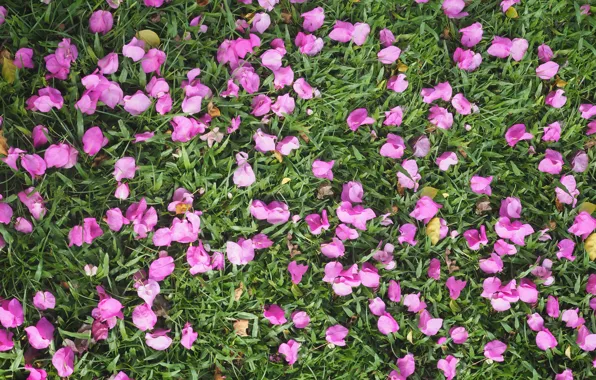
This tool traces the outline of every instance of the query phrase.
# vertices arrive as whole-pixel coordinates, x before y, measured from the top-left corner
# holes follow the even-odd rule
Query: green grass
[[[19,216],[30,216],[15,194],[32,185],[45,197],[48,211],[29,236],[16,232],[12,226],[0,225],[0,232],[9,243],[0,252],[0,297],[21,299],[26,309],[25,324],[15,331],[15,349],[0,354],[0,378],[25,378],[23,368],[29,347],[23,329],[40,318],[31,301],[36,290],[49,290],[56,295],[57,308],[45,314],[57,328],[52,346],[38,354],[34,362],[49,371],[49,378],[57,378],[50,355],[91,319],[91,311],[99,301],[94,286],[101,285],[125,305],[125,320],[110,332],[108,340],[93,345],[76,360],[75,379],[105,379],[121,370],[136,379],[212,379],[217,368],[229,379],[383,379],[395,367],[395,359],[411,352],[417,357],[414,379],[443,378],[435,363],[450,353],[459,358],[458,379],[546,379],[570,367],[579,379],[596,377],[591,355],[578,349],[575,332],[545,315],[546,295],[558,295],[562,309],[580,307],[589,329],[596,332],[596,322],[584,287],[589,273],[596,273],[580,242],[566,231],[578,211],[566,205],[561,212],[555,206],[556,177],[537,170],[546,148],[556,149],[566,157],[586,145],[585,124],[577,110],[580,103],[596,103],[596,19],[578,14],[581,3],[565,0],[524,0],[516,6],[520,18],[510,20],[501,12],[498,1],[473,1],[465,9],[471,16],[451,21],[441,12],[439,0],[419,5],[409,0],[312,0],[300,5],[284,0],[271,12],[272,24],[262,37],[262,46],[248,60],[255,63],[273,38],[283,37],[288,53],[283,60],[323,94],[319,99],[297,100],[296,112],[282,120],[274,116],[264,130],[281,137],[303,133],[311,140],[279,163],[273,155],[255,152],[252,136],[261,121],[249,114],[252,96],[242,92],[238,99],[213,98],[222,115],[211,124],[224,130],[236,114],[243,118],[240,130],[209,149],[198,137],[187,143],[171,142],[169,121],[179,110],[184,94],[179,87],[189,69],[201,67],[201,81],[217,93],[224,90],[229,74],[215,59],[216,49],[224,39],[238,37],[233,21],[261,7],[239,4],[234,0],[212,0],[204,8],[191,1],[175,0],[158,9],[143,7],[142,2],[127,0],[114,12],[114,29],[102,37],[88,31],[88,18],[95,9],[109,9],[104,1],[55,0],[49,5],[31,1],[4,0],[9,16],[0,29],[0,46],[12,53],[22,46],[35,49],[35,70],[20,70],[13,85],[0,79],[0,113],[4,118],[3,131],[10,145],[31,151],[30,130],[39,123],[49,127],[52,142],[67,141],[81,151],[74,169],[52,170],[34,182],[27,173],[0,165],[0,192]],[[497,239],[494,230],[501,198],[519,196],[523,205],[522,219],[537,231],[554,222],[551,241],[539,241],[534,233],[515,256],[507,257],[501,279],[522,278],[538,256],[552,258],[555,283],[550,287],[539,286],[540,300],[535,307],[518,301],[508,312],[495,313],[486,299],[481,298],[483,275],[477,261],[491,253],[492,243],[478,251],[469,251],[464,238],[445,239],[433,247],[419,224],[418,245],[396,247],[397,269],[381,272],[383,284],[376,294],[385,299],[388,279],[399,279],[404,293],[421,291],[432,315],[445,319],[438,336],[427,338],[417,329],[417,318],[400,305],[388,302],[388,309],[400,324],[400,332],[388,337],[379,333],[367,300],[376,296],[373,290],[359,286],[351,296],[337,297],[322,279],[325,262],[318,247],[333,236],[333,228],[318,237],[310,234],[304,222],[271,226],[252,218],[247,207],[252,199],[285,201],[293,214],[305,215],[327,208],[332,226],[339,224],[335,213],[344,181],[357,180],[364,184],[366,205],[380,214],[397,209],[392,227],[382,227],[376,218],[358,240],[347,242],[343,263],[366,262],[379,241],[397,243],[398,226],[407,222],[419,194],[408,190],[401,196],[397,191],[398,162],[378,155],[388,131],[408,140],[423,133],[429,124],[419,90],[447,80],[481,110],[466,117],[456,115],[452,130],[428,133],[433,148],[427,158],[417,159],[422,178],[419,184],[439,189],[440,216],[459,232],[485,224],[491,243]],[[101,222],[105,234],[91,245],[68,248],[68,231],[89,215],[100,220],[108,208],[125,207],[143,197],[159,212],[159,227],[169,226],[173,217],[165,210],[174,190],[181,186],[198,193],[193,207],[203,211],[201,239],[215,250],[225,250],[225,242],[265,231],[276,244],[256,254],[255,261],[240,268],[227,263],[224,271],[191,277],[185,257],[186,245],[175,243],[166,250],[176,259],[176,271],[161,284],[165,315],[157,325],[172,329],[173,345],[165,352],[151,350],[131,321],[132,308],[141,303],[133,286],[133,273],[148,266],[159,254],[149,240],[134,240],[130,226],[115,234]],[[100,106],[94,116],[82,115],[73,108],[83,90],[79,79],[95,70],[97,59],[120,49],[142,28],[156,31],[168,58],[161,72],[172,88],[173,112],[162,117],[151,110],[138,117]],[[372,31],[364,46],[337,43],[326,37],[323,52],[313,57],[301,55],[292,41],[301,27],[300,14],[319,5],[325,8],[326,22],[315,34],[327,37],[336,19],[370,23]],[[46,85],[43,56],[53,52],[61,38],[70,38],[80,51],[67,81],[49,81],[65,95],[65,107],[46,114],[24,110],[24,101]],[[385,90],[392,68],[377,62],[378,32],[387,26],[397,37],[410,87],[402,95]],[[536,48],[544,42],[555,51],[568,102],[559,110],[543,105],[550,84],[536,77]],[[453,51],[460,45],[457,30],[476,21],[484,25],[484,40],[472,50],[483,53],[483,65],[471,74],[460,70],[452,62]],[[527,38],[530,46],[522,62],[493,58],[485,54],[493,35]],[[131,198],[121,202],[114,198],[113,163],[122,156],[134,156],[140,168],[130,185]],[[287,311],[306,310],[313,321],[305,330],[295,329],[291,323],[272,327],[262,314],[264,304],[277,303]],[[120,70],[110,78],[119,82],[127,95],[144,88],[151,76],[143,73],[139,64],[120,56]],[[97,166],[82,150],[81,135],[93,125],[100,126],[111,142],[103,150],[107,158]],[[560,345],[546,354],[535,346],[535,334],[526,325],[526,315],[539,311]],[[247,189],[238,189],[231,180],[237,151],[247,151],[258,181]],[[476,214],[476,202],[485,198],[469,191],[471,175],[495,176],[490,213]],[[316,198],[318,186],[328,181],[312,177],[311,164],[315,158],[335,161],[332,197]],[[453,274],[469,282],[458,301],[451,302],[444,283],[448,276],[444,258],[446,250],[460,269]],[[594,148],[588,150],[591,164],[585,173],[575,173],[581,201],[596,201]],[[351,133],[345,121],[350,111],[366,106],[379,138],[373,139],[365,126]],[[297,363],[291,367],[268,359],[290,338],[302,343]],[[292,285],[286,267],[291,260],[287,237],[303,253],[293,258],[310,266],[300,285]],[[507,127],[522,122],[536,138],[510,149],[503,138]],[[464,345],[437,346],[436,339],[454,325],[465,326],[471,335]],[[338,322],[350,328],[346,347],[329,348],[325,340],[325,329]],[[508,344],[504,362],[490,364],[483,359],[483,344],[497,338]],[[556,242],[569,236],[577,241],[575,262],[556,260]],[[564,126],[559,143],[540,142],[542,127],[558,119]],[[398,128],[381,126],[384,112],[398,105],[404,107],[404,124]],[[191,352],[179,345],[180,331],[188,320],[200,334]],[[442,173],[433,161],[444,151],[459,151],[459,164]],[[260,92],[275,96],[272,72],[255,64],[262,80]],[[431,257],[442,260],[441,281],[428,280],[426,272]],[[237,337],[232,326],[234,319],[250,320],[249,337]],[[205,35],[188,26],[189,20],[201,13],[209,30]],[[133,134],[153,130],[156,136],[148,143],[132,144]],[[88,278],[82,269],[87,262],[99,266],[98,276]],[[281,9],[291,12],[291,24],[282,23]],[[246,290],[235,302],[234,291],[243,282]],[[189,30],[193,38],[179,40]]]

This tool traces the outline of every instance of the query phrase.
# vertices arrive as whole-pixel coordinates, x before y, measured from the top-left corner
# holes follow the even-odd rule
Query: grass
[[[255,63],[273,38],[282,37],[289,52],[284,59],[296,73],[322,92],[320,99],[298,100],[295,113],[282,120],[274,116],[265,131],[280,136],[305,134],[300,149],[280,162],[272,155],[255,152],[251,135],[262,123],[250,114],[251,95],[241,92],[239,99],[212,99],[222,113],[211,125],[225,129],[236,114],[243,118],[240,130],[212,147],[197,138],[187,143],[171,142],[169,120],[179,111],[183,96],[180,84],[189,69],[200,67],[202,81],[217,93],[225,89],[229,73],[214,58],[221,41],[238,36],[233,21],[260,9],[259,4],[243,5],[233,0],[212,0],[204,7],[190,1],[174,0],[158,9],[144,7],[141,2],[126,0],[114,13],[114,28],[104,37],[88,32],[88,18],[95,9],[109,9],[104,1],[55,0],[49,5],[31,1],[4,0],[9,16],[0,29],[0,46],[13,54],[21,46],[35,49],[35,70],[20,70],[13,85],[0,79],[0,113],[4,118],[3,131],[10,145],[31,151],[30,130],[39,123],[49,127],[52,142],[67,141],[81,151],[76,167],[65,170],[52,169],[38,181],[0,164],[0,192],[20,216],[30,215],[15,194],[32,185],[46,198],[48,212],[29,235],[17,233],[12,226],[0,225],[0,232],[9,243],[0,252],[0,297],[21,299],[25,307],[26,323],[15,331],[15,349],[0,354],[0,378],[23,379],[25,358],[30,351],[23,328],[38,321],[39,315],[30,301],[37,290],[50,290],[57,298],[57,308],[45,314],[57,328],[52,346],[36,356],[34,363],[49,371],[49,378],[57,378],[50,355],[92,320],[91,311],[99,301],[94,286],[101,285],[125,305],[124,316],[107,340],[93,345],[77,358],[74,379],[105,379],[121,370],[136,379],[211,379],[218,370],[229,379],[383,379],[395,367],[395,358],[414,353],[417,369],[412,379],[443,378],[435,364],[449,353],[459,358],[458,379],[545,379],[570,367],[578,379],[596,376],[591,357],[575,344],[575,332],[544,314],[546,295],[558,295],[562,309],[579,307],[590,331],[596,331],[596,323],[585,288],[588,275],[596,270],[577,239],[576,262],[556,260],[557,240],[575,237],[566,232],[578,211],[567,205],[558,211],[555,202],[556,177],[537,170],[546,148],[556,149],[566,157],[586,145],[585,124],[577,110],[580,103],[596,103],[596,19],[580,15],[578,2],[562,0],[524,0],[516,6],[520,18],[508,19],[495,1],[472,1],[465,9],[471,15],[458,21],[444,16],[437,1],[419,5],[409,0],[312,0],[300,5],[284,0],[271,12],[272,26],[261,36],[263,44],[248,60]],[[477,260],[490,254],[492,245],[470,252],[463,238],[445,239],[433,247],[419,223],[418,245],[396,248],[397,269],[382,272],[382,285],[377,292],[361,286],[349,297],[337,297],[322,279],[325,261],[318,246],[331,238],[333,229],[320,236],[311,235],[304,222],[270,226],[251,217],[248,208],[251,199],[284,200],[293,214],[305,215],[327,209],[334,227],[342,183],[356,179],[364,184],[366,205],[380,214],[391,211],[395,225],[383,228],[375,218],[358,240],[347,242],[343,263],[364,263],[380,241],[397,243],[398,225],[412,221],[409,215],[420,193],[397,191],[398,162],[378,154],[388,132],[399,134],[407,141],[428,129],[428,106],[421,101],[420,90],[446,80],[481,110],[469,116],[456,115],[453,129],[428,132],[432,147],[429,157],[417,159],[422,177],[421,185],[439,189],[440,216],[459,232],[485,224],[491,243],[498,239],[494,230],[501,198],[519,196],[523,205],[522,219],[538,230],[554,224],[551,241],[539,241],[534,233],[515,256],[507,257],[501,279],[522,278],[538,256],[552,258],[555,282],[551,287],[539,286],[540,300],[535,307],[518,301],[508,312],[496,313],[481,296],[483,275]],[[226,261],[226,270],[191,277],[185,257],[186,245],[175,243],[166,250],[176,259],[176,271],[161,284],[165,317],[157,325],[172,329],[173,345],[164,352],[151,350],[131,321],[132,308],[141,302],[133,287],[133,273],[148,266],[159,254],[149,240],[135,240],[129,227],[115,234],[102,223],[105,234],[91,245],[68,248],[68,231],[89,215],[100,220],[108,208],[124,208],[143,197],[159,211],[158,227],[169,226],[173,217],[165,209],[176,187],[205,192],[195,198],[194,208],[203,211],[201,239],[215,250],[225,250],[225,242],[265,231],[276,244],[257,254],[254,262],[239,268]],[[133,118],[120,107],[112,111],[103,106],[91,117],[74,110],[83,89],[79,79],[95,70],[97,59],[120,49],[142,28],[157,32],[168,58],[161,72],[172,88],[173,112],[162,117],[152,110]],[[442,336],[454,325],[465,326],[471,335],[465,345],[438,345],[419,331],[416,318],[402,306],[388,302],[388,309],[402,328],[390,337],[380,334],[367,305],[377,295],[385,299],[388,279],[399,279],[404,293],[421,292],[432,314],[444,318]],[[326,21],[315,35],[328,36],[335,19],[370,23],[372,31],[364,46],[337,43],[326,37],[324,50],[314,57],[302,56],[292,42],[301,25],[300,14],[319,5],[325,9]],[[385,90],[385,83],[394,68],[377,62],[378,32],[386,26],[396,34],[410,87],[402,95]],[[556,54],[568,101],[561,110],[543,105],[550,85],[535,76],[537,46],[546,42]],[[457,30],[476,21],[484,25],[484,39],[473,49],[483,54],[483,64],[470,74],[456,68],[451,57],[460,40]],[[70,37],[80,52],[67,81],[46,80],[42,56],[52,53],[61,39]],[[526,38],[531,46],[521,62],[493,58],[485,54],[493,35]],[[111,174],[115,160],[124,156],[134,156],[140,168],[130,185],[130,200],[119,201],[112,196],[116,184]],[[289,324],[273,327],[262,315],[263,305],[276,302],[289,312],[298,309],[307,311],[313,322],[302,331]],[[47,83],[63,91],[65,107],[46,114],[24,110],[24,101]],[[110,76],[129,94],[144,88],[150,77],[129,59],[120,57],[120,71]],[[525,315],[539,311],[560,344],[548,353],[538,350]],[[93,125],[100,126],[110,141],[99,164],[82,152],[81,134]],[[237,151],[247,151],[258,180],[248,189],[238,189],[231,180]],[[317,188],[328,181],[312,177],[311,164],[317,158],[335,161],[333,196],[317,199]],[[490,213],[476,214],[476,203],[486,198],[469,191],[471,175],[495,176]],[[594,148],[588,150],[591,164],[585,173],[575,173],[580,202],[596,200]],[[446,287],[445,251],[460,269],[453,274],[469,282],[458,301],[450,301]],[[377,121],[372,127],[380,137],[372,139],[367,126],[351,133],[345,122],[349,111],[364,106]],[[297,364],[292,366],[269,359],[290,338],[302,343]],[[301,284],[293,286],[286,268],[291,259],[288,241],[302,253],[293,258],[310,266]],[[522,122],[536,138],[510,149],[504,141],[506,128]],[[488,363],[483,356],[484,343],[497,338],[508,344],[504,363]],[[350,329],[345,348],[326,346],[325,329],[338,322]],[[404,124],[399,128],[381,126],[384,111],[399,105],[404,108]],[[556,120],[563,122],[562,138],[556,143],[540,142],[542,127]],[[191,352],[179,346],[180,331],[188,320],[200,335]],[[444,151],[459,151],[459,164],[442,173],[433,161]],[[275,94],[272,72],[255,64],[262,79],[260,93]],[[440,282],[425,276],[430,259],[436,257],[443,262]],[[237,337],[232,326],[235,319],[249,319],[249,337]],[[189,19],[202,14],[209,31],[203,34],[188,26]],[[132,144],[133,134],[153,130],[156,136],[148,143]],[[82,267],[89,263],[100,267],[96,277],[86,277]],[[237,301],[233,295],[242,282],[245,290]],[[282,23],[282,9],[292,15],[288,23]],[[192,39],[180,40],[186,30]]]

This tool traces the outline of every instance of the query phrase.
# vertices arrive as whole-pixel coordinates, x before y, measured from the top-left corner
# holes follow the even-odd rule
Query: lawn
[[[525,0],[517,1],[407,0],[107,0],[2,0],[0,7],[0,228],[0,378],[9,379],[305,379],[572,379],[595,378],[596,338],[596,228],[596,139],[596,7],[569,0]]]

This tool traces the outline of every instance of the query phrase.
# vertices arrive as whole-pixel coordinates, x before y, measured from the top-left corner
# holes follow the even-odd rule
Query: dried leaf
[[[584,146],[587,149],[589,149],[595,146],[596,146],[596,138],[594,138],[587,141]]]
[[[508,8],[505,14],[509,18],[514,19],[519,17],[517,10],[512,6],[513,7]]]
[[[149,47],[154,48],[159,46],[161,42],[159,36],[154,32],[150,30],[142,30],[138,32],[136,36],[139,40],[143,40]]]
[[[103,162],[109,158],[110,157],[106,154],[102,152],[99,152],[93,159],[93,161],[91,165],[93,168],[97,167],[103,163]]]
[[[327,197],[331,197],[335,194],[334,193],[330,184],[320,184],[318,188],[317,195],[317,199],[321,200]]]
[[[5,57],[3,58],[2,71],[2,75],[6,81],[6,82],[10,83],[14,83],[16,79],[16,72],[17,68],[14,64],[13,60],[9,58]]]
[[[477,215],[480,215],[486,212],[490,212],[492,209],[492,207],[490,205],[490,201],[478,201],[476,205],[476,211],[475,211]]]
[[[244,285],[241,281],[237,289],[235,289],[234,294],[234,299],[235,301],[239,301],[243,293],[244,289]]]
[[[589,256],[590,260],[594,261],[595,259],[596,261],[596,233],[593,233],[585,240],[584,245],[585,249]]]
[[[449,259],[449,255],[451,254],[451,250],[448,248],[447,247],[444,253],[444,257],[449,273],[452,273],[460,269],[459,268],[459,267],[455,265],[455,262]]]
[[[556,209],[560,212],[562,212],[564,208],[563,204],[560,202],[558,198],[555,199],[555,203]]]
[[[283,163],[283,157],[281,153],[279,151],[275,150],[273,152],[274,157],[281,163],[282,161]]]
[[[247,320],[240,319],[235,321],[233,325],[234,331],[238,336],[240,336],[244,337],[248,336],[247,330],[249,326],[249,321]]]
[[[303,132],[300,132],[299,135],[307,144],[310,142],[310,138]]]
[[[287,10],[285,9],[281,11],[282,22],[286,24],[290,24],[292,21],[292,16],[290,12]]]
[[[430,238],[431,242],[432,245],[436,245],[440,239],[440,220],[438,217],[434,217],[436,218],[431,219],[427,225],[426,228],[426,235]]]
[[[564,88],[567,84],[567,82],[561,79],[557,76],[555,83],[556,86],[560,88]]]
[[[221,114],[219,108],[214,105],[213,102],[209,102],[208,105],[208,113],[212,118],[217,117],[219,117]]]
[[[8,156],[8,150],[9,146],[8,146],[6,138],[3,135],[3,131],[4,130],[0,129],[0,155]]]
[[[590,214],[594,213],[595,210],[596,212],[596,204],[595,204],[588,202],[585,202],[581,203],[578,209],[578,212],[582,212],[584,211],[589,213]],[[1,133],[0,135],[0,143],[1,141]]]
[[[252,12],[250,13],[249,13],[243,16],[243,17],[249,24],[252,23],[252,19],[253,19],[255,14]]]
[[[203,7],[208,5],[209,4],[209,0],[196,0],[196,4],[199,6]]]
[[[438,191],[438,189],[431,187],[424,187],[421,191],[420,196],[422,197],[427,196],[431,198],[432,200],[437,195]]]
[[[398,182],[397,186],[397,190],[399,195],[402,196],[405,194],[405,188]]]
[[[427,128],[425,130],[426,133],[431,133],[437,130],[437,127],[436,126],[431,124],[432,125],[427,126]]]
[[[462,148],[464,147],[458,147],[458,151],[462,157],[466,158],[468,157],[467,152]]]
[[[214,380],[224,380],[225,378],[226,377],[222,376],[221,370],[217,367],[215,367]]]
[[[399,61],[397,68],[397,69],[400,73],[404,73],[408,70],[408,66],[400,62]]]
[[[192,206],[192,205],[182,203],[178,203],[176,206],[176,214],[183,214],[187,212]]]
[[[449,27],[445,27],[441,35],[442,38],[445,39],[450,39],[450,31]]]

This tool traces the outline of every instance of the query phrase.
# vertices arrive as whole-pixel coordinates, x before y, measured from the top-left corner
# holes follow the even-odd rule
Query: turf
[[[219,373],[231,379],[383,379],[396,367],[394,359],[413,352],[417,369],[412,379],[443,378],[435,363],[450,353],[460,359],[457,376],[461,379],[546,379],[570,367],[578,379],[596,376],[591,356],[577,347],[574,331],[553,318],[545,322],[560,344],[546,353],[536,348],[535,333],[526,325],[526,314],[543,311],[547,295],[557,295],[563,309],[579,307],[591,331],[596,330],[596,321],[585,288],[588,275],[596,272],[579,239],[574,262],[556,260],[557,240],[574,237],[567,232],[578,209],[554,204],[558,177],[537,171],[546,148],[556,149],[566,157],[586,147],[591,163],[585,173],[574,173],[581,193],[577,203],[596,200],[594,152],[577,109],[581,103],[596,103],[596,18],[581,15],[577,1],[525,0],[515,6],[520,17],[511,19],[501,12],[498,1],[472,1],[465,9],[471,16],[458,20],[445,17],[438,2],[317,0],[295,5],[283,0],[271,13],[272,25],[262,36],[262,45],[248,60],[255,63],[273,38],[283,37],[296,78],[303,77],[321,92],[321,97],[297,102],[295,113],[284,118],[273,117],[267,126],[249,113],[252,96],[242,91],[238,99],[213,98],[221,113],[211,124],[225,130],[233,116],[242,116],[241,129],[210,148],[198,137],[185,144],[171,141],[169,120],[179,113],[183,94],[180,85],[188,70],[200,67],[202,82],[218,93],[225,89],[229,71],[214,59],[221,41],[237,37],[234,20],[262,10],[257,4],[244,5],[232,0],[210,0],[205,7],[190,1],[174,0],[157,9],[129,0],[114,11],[114,27],[105,37],[88,32],[88,18],[95,9],[108,9],[103,1],[53,0],[48,6],[37,1],[4,0],[9,16],[0,29],[0,45],[13,54],[19,47],[32,46],[37,54],[35,70],[19,70],[14,84],[0,79],[0,113],[4,118],[3,130],[9,145],[31,150],[31,129],[39,123],[48,127],[53,143],[66,141],[81,151],[78,164],[71,169],[50,171],[39,180],[0,164],[0,192],[20,217],[29,213],[15,195],[31,185],[45,197],[48,212],[29,235],[16,232],[12,225],[0,225],[7,246],[0,250],[0,297],[21,299],[25,308],[25,324],[15,331],[15,349],[0,354],[0,378],[25,378],[24,365],[29,348],[23,328],[36,322],[40,316],[30,301],[37,290],[50,290],[57,298],[56,310],[44,313],[57,328],[52,346],[35,357],[34,364],[48,369],[50,378],[58,378],[50,359],[64,339],[89,338],[78,329],[92,322],[91,311],[97,304],[97,284],[123,303],[125,317],[108,336],[76,358],[75,379],[104,379],[121,370],[136,379],[208,379]],[[318,246],[332,237],[332,231],[312,236],[303,222],[272,226],[251,217],[248,206],[252,199],[285,201],[301,217],[328,209],[332,226],[339,223],[335,211],[339,204],[342,183],[356,179],[364,185],[365,204],[379,214],[390,213],[395,225],[383,227],[377,217],[359,239],[347,242],[343,264],[367,262],[380,241],[396,243],[399,225],[407,223],[421,191],[398,191],[396,175],[400,161],[378,155],[388,132],[399,134],[406,141],[426,132],[432,144],[429,156],[418,160],[421,187],[438,188],[437,202],[443,204],[440,214],[452,230],[462,231],[485,224],[491,243],[497,239],[494,229],[501,198],[519,196],[523,205],[523,220],[538,230],[549,227],[552,240],[542,241],[533,233],[515,256],[507,257],[501,279],[523,278],[539,256],[553,259],[554,285],[541,287],[538,304],[515,303],[510,311],[497,313],[480,294],[485,276],[478,268],[478,260],[490,254],[492,244],[479,251],[469,251],[464,238],[446,238],[433,246],[419,223],[418,246],[396,245],[396,269],[382,272],[382,286],[376,291],[360,286],[350,296],[338,297],[322,279],[325,260]],[[225,251],[226,242],[264,232],[274,241],[273,247],[258,252],[254,261],[242,268],[226,262],[225,270],[191,276],[185,256],[188,245],[175,243],[165,250],[177,260],[174,274],[161,283],[159,327],[170,328],[174,343],[167,351],[152,350],[130,320],[132,308],[141,303],[133,286],[133,273],[146,268],[159,254],[149,239],[136,240],[130,227],[115,234],[101,223],[105,234],[90,245],[68,247],[68,231],[88,216],[102,220],[107,208],[125,207],[143,197],[159,211],[158,227],[169,226],[172,216],[165,208],[178,186],[196,193],[194,208],[203,212],[200,239],[214,250]],[[151,110],[137,117],[101,106],[94,115],[83,115],[73,107],[83,91],[80,79],[94,70],[99,57],[122,48],[141,28],[157,32],[168,58],[161,72],[172,88],[173,112],[162,116]],[[432,314],[444,319],[441,337],[454,325],[465,326],[471,335],[465,345],[441,344],[419,332],[416,317],[399,304],[388,303],[388,309],[400,324],[400,331],[387,337],[379,332],[367,301],[377,295],[385,299],[388,279],[400,280],[404,293],[421,292]],[[300,14],[317,6],[325,8],[326,24],[314,34],[328,36],[336,19],[369,23],[372,31],[364,46],[333,42],[327,37],[321,54],[311,57],[299,53],[293,39],[301,27]],[[479,107],[479,112],[466,116],[456,115],[452,130],[431,130],[419,90],[446,81]],[[537,46],[546,42],[556,54],[568,104],[558,110],[543,103],[551,85],[535,76]],[[378,32],[387,27],[395,33],[410,87],[400,95],[385,89],[394,67],[377,62]],[[478,20],[484,27],[484,38],[474,49],[484,55],[481,67],[470,74],[455,67],[452,52],[460,45],[457,30]],[[67,81],[46,80],[42,56],[52,52],[62,38],[70,38],[80,51]],[[280,162],[274,155],[254,152],[252,134],[260,127],[277,136],[301,136],[301,148]],[[503,135],[511,125],[523,122],[534,136],[541,136],[542,127],[558,119],[564,126],[559,143],[545,143],[538,138],[509,148]],[[485,53],[493,35],[527,38],[530,47],[522,62],[491,57]],[[130,183],[131,197],[123,202],[114,198],[113,163],[122,156],[134,156],[140,169]],[[25,111],[25,100],[49,83],[62,91],[65,107],[48,113]],[[263,316],[264,305],[276,303],[288,311],[307,310],[312,322],[304,331],[289,323],[273,327]],[[121,58],[119,71],[111,76],[128,95],[144,87],[150,78],[137,63]],[[82,153],[81,138],[86,128],[99,125],[110,141],[98,161]],[[247,151],[258,181],[246,189],[238,189],[231,180],[237,151]],[[330,181],[313,177],[310,166],[315,159],[335,160],[332,196],[317,197],[319,187]],[[448,299],[446,253],[458,268],[452,274],[469,282],[458,301]],[[297,364],[291,365],[271,357],[288,338],[302,343]],[[347,114],[363,106],[377,122],[352,133],[346,126]],[[346,347],[328,347],[324,329],[338,323],[350,328]],[[509,345],[502,363],[486,361],[481,348],[495,338]],[[469,183],[471,175],[494,176],[492,197],[471,193]],[[178,345],[182,327],[189,320],[200,335],[191,351]],[[293,286],[286,268],[292,259],[311,266],[300,284]],[[383,112],[398,105],[405,110],[401,127],[382,127]],[[445,151],[458,152],[459,164],[442,173],[434,160]],[[276,96],[271,71],[257,65],[262,81],[259,93]],[[428,279],[426,272],[431,258],[442,260],[442,280]],[[249,320],[248,337],[237,336],[232,326],[235,319]],[[132,144],[134,134],[153,130],[156,136],[144,144]],[[189,19],[202,14],[207,33],[188,26]],[[86,276],[83,267],[92,263],[100,269],[95,277]],[[478,214],[476,204],[487,199],[492,210]],[[239,299],[234,292],[243,284]],[[180,38],[189,31],[191,40]]]

